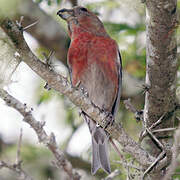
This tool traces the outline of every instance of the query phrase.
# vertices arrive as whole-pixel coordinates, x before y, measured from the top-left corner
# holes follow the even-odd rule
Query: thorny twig
[[[7,168],[17,173],[19,177],[19,180],[33,180],[32,177],[31,177],[22,169],[21,164],[22,166],[22,161],[20,159],[21,146],[22,140],[22,128],[20,131],[20,135],[19,137],[17,150],[16,159],[15,163],[13,164],[8,163],[4,161],[0,161],[0,169],[3,168]]]
[[[7,168],[17,173],[19,177],[19,180],[34,180],[29,176],[28,176],[26,172],[22,169],[20,164],[10,164],[4,161],[0,161],[0,169],[3,168]]]
[[[146,122],[147,121],[143,119],[143,120],[142,122],[145,128],[145,130],[150,136],[157,144],[161,150],[162,151],[158,156],[154,162],[147,168],[143,174],[142,179],[144,179],[148,172],[150,172],[153,167],[165,156],[166,152],[165,152],[163,144],[158,140],[147,126]],[[155,123],[153,123],[157,125],[159,123],[158,121],[162,122],[161,121],[160,119],[162,119],[164,116],[163,114],[163,117],[161,116],[162,118],[161,118]],[[155,127],[155,125],[152,125],[152,127]]]
[[[164,118],[164,117],[166,113],[164,113],[156,122],[151,125],[148,129],[151,130],[161,123],[163,118]],[[146,129],[142,132],[141,133],[139,139],[139,143],[141,143],[144,138],[148,133]]]
[[[16,161],[17,164],[20,163],[21,160],[20,159],[21,148],[22,140],[23,131],[21,127],[20,132],[20,134],[18,144],[17,150]]]
[[[24,20],[24,16],[21,16],[19,21],[16,21],[17,26],[23,31],[24,31],[37,24],[39,22],[37,21],[36,21],[30,24],[25,27],[22,26],[23,20]]]
[[[45,62],[50,71],[53,70],[52,63],[52,58],[54,54],[54,51],[50,51],[49,55],[47,56],[44,52],[43,55],[45,59]],[[45,83],[44,88],[48,90],[48,91],[52,89],[51,88],[46,81],[46,85]]]
[[[140,141],[141,142],[144,136],[145,137],[148,133],[150,136],[157,144],[162,151],[149,167],[146,169],[142,176],[142,180],[146,176],[148,172],[150,172],[153,167],[165,156],[166,152],[165,152],[163,144],[155,137],[151,130],[155,127],[160,123],[161,123],[162,120],[165,115],[165,112],[160,118],[158,121],[153,124],[152,125],[149,129],[149,126],[148,128],[146,122],[143,117],[144,116],[140,116],[140,120],[141,120],[143,125],[145,129],[145,130],[142,134]],[[134,108],[135,107],[131,104],[130,99],[124,101],[126,108],[130,110],[132,112],[136,114],[137,114],[138,111]]]
[[[32,111],[27,109],[26,105],[23,104],[12,96],[8,94],[8,92],[2,89],[0,89],[0,97],[5,101],[7,105],[14,108],[24,117],[24,121],[30,125],[34,130],[35,131],[37,136],[38,136],[39,142],[44,144],[53,154],[56,160],[56,163],[59,168],[64,170],[70,178],[70,179],[74,180],[78,180],[80,179],[80,175],[75,171],[74,170],[71,164],[66,158],[63,152],[58,149],[58,148],[54,134],[52,133],[48,136],[45,130],[44,129],[45,122],[40,122],[36,120],[35,119],[32,115]]]

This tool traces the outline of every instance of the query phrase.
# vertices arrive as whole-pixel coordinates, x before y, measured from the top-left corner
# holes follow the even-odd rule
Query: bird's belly
[[[89,98],[91,99],[93,103],[99,107],[111,112],[116,96],[116,88],[114,84],[113,83],[102,70],[98,64],[94,63],[90,65],[89,65],[85,72],[82,73],[80,80],[82,86],[87,90]]]

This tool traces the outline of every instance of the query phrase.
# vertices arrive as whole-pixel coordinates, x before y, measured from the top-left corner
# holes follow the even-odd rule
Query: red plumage
[[[71,9],[63,9],[58,12],[59,15],[68,22],[68,26],[71,42],[68,53],[68,62],[71,74],[71,79],[73,86],[75,86],[80,83],[80,86],[84,88],[88,93],[89,97],[95,105],[102,109],[106,110],[114,116],[116,112],[119,102],[120,97],[121,79],[121,60],[117,45],[115,41],[110,38],[106,32],[102,23],[97,16],[83,7],[78,6]],[[92,172],[94,175],[99,168],[103,168],[106,172],[110,173],[110,167],[107,148],[108,144],[108,139],[107,135],[102,128],[96,125],[96,123],[85,114],[84,117],[89,127],[92,137],[92,145],[93,155],[92,168]]]

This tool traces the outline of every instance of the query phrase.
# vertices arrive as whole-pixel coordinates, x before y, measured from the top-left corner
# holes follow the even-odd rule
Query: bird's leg
[[[80,89],[81,91],[85,96],[86,97],[90,96],[88,94],[88,90],[87,92],[86,88],[82,87]]]
[[[104,107],[103,110],[103,111],[106,115],[106,123],[103,129],[105,129],[109,126],[112,126],[115,120],[113,114],[112,113],[107,111],[107,109],[106,111]]]
[[[44,84],[44,89],[47,89],[48,91],[52,89],[51,88],[48,84],[47,81],[45,85]]]
[[[76,89],[81,91],[84,96],[86,97],[90,96],[88,94],[88,92],[85,87],[83,87],[80,80],[75,84],[75,86],[72,85],[72,83],[71,83],[72,87]],[[72,81],[72,80],[71,79],[71,81]]]

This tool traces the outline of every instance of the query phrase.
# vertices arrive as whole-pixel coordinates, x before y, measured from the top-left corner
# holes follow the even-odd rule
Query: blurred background
[[[139,110],[143,109],[144,105],[144,91],[143,87],[145,76],[146,44],[145,21],[145,5],[139,0],[92,0],[94,1],[86,0],[16,0],[0,0],[0,20],[7,16],[15,21],[19,21],[22,15],[24,17],[23,22],[23,28],[37,21],[37,24],[29,28],[24,32],[24,36],[31,49],[43,62],[45,58],[53,49],[54,53],[51,62],[53,69],[64,76],[69,76],[67,68],[66,57],[68,48],[70,41],[67,34],[67,24],[56,15],[57,11],[62,8],[69,8],[76,5],[84,6],[98,15],[103,22],[107,31],[112,38],[116,40],[119,46],[123,62],[123,89],[120,107],[116,120],[121,122],[128,133],[134,140],[138,140],[139,135],[141,131],[141,123],[136,121],[133,114],[126,110],[122,100],[131,98],[132,104]],[[59,146],[66,154],[68,158],[81,174],[83,179],[101,179],[107,176],[100,170],[95,177],[90,176],[91,144],[91,140],[88,128],[79,115],[79,109],[68,100],[67,98],[53,90],[48,91],[44,88],[45,82],[32,71],[27,65],[22,62],[20,63],[14,56],[16,50],[8,51],[11,46],[6,37],[0,29],[0,86],[6,88],[8,92],[22,102],[33,108],[33,115],[37,120],[46,122],[45,128],[48,133],[54,132]],[[33,130],[27,124],[22,121],[23,117],[13,109],[6,106],[4,102],[0,99],[0,159],[6,161],[14,163],[16,157],[17,145],[21,127],[23,130],[23,142],[21,151],[21,158],[23,161],[23,167],[34,179],[43,180],[50,179],[54,180],[59,179],[66,180],[66,175],[54,167],[51,163],[53,159],[52,155],[45,147],[38,143],[38,140]],[[121,165],[116,161],[121,160],[112,147],[110,147],[110,156],[112,166],[112,170],[119,169],[121,173],[115,179],[126,179],[127,169],[123,169]],[[14,173],[6,169],[0,169],[0,180],[14,180],[18,179]],[[177,28],[178,48],[178,52],[180,44],[179,37],[180,32]],[[136,170],[131,169],[130,177],[133,179],[133,173],[137,173]],[[131,162],[132,158],[128,154],[124,154]],[[180,8],[180,2],[178,2],[178,8]]]

